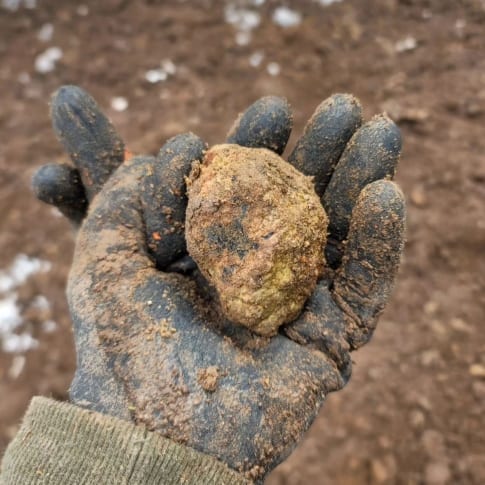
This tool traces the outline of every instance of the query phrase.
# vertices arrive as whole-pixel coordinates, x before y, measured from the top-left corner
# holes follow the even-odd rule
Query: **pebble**
[[[425,417],[424,413],[419,410],[412,410],[410,414],[410,423],[412,427],[416,429],[420,428],[424,425],[425,421]]]
[[[426,207],[428,204],[428,199],[426,193],[422,187],[417,187],[412,190],[410,195],[410,199],[414,206],[421,208]]]
[[[469,372],[471,376],[481,378],[485,378],[485,366],[481,364],[472,364],[469,368]]]
[[[428,315],[432,315],[436,314],[437,310],[439,309],[439,305],[438,302],[431,300],[427,302],[426,302],[423,309],[425,314]]]
[[[462,319],[460,318],[452,318],[450,321],[450,325],[455,331],[465,333],[471,333],[473,330],[471,326]]]

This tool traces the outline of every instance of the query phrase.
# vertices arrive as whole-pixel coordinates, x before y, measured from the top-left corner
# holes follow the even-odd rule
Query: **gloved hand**
[[[139,423],[167,437],[215,457],[257,482],[289,455],[316,416],[327,394],[343,387],[351,375],[350,353],[369,340],[393,286],[403,246],[405,209],[401,190],[391,181],[400,153],[400,130],[385,116],[379,116],[361,126],[361,108],[357,101],[349,95],[335,95],[319,105],[288,161],[306,174],[314,176],[316,189],[330,218],[327,258],[333,269],[328,269],[297,320],[282,327],[275,338],[262,338],[223,319],[195,263],[187,256],[184,236],[185,180],[193,161],[201,158],[206,145],[192,133],[171,138],[156,157],[137,157],[125,162],[109,177],[122,160],[123,145],[93,101],[78,88],[68,87],[60,89],[53,103],[54,125],[81,175],[73,169],[43,169],[34,179],[34,188],[43,200],[56,203],[67,215],[80,222],[86,208],[80,202],[84,186],[91,207],[78,233],[67,293],[73,322],[77,356],[77,371],[70,390],[71,400],[80,406]],[[291,130],[292,118],[288,104],[282,98],[266,97],[253,104],[235,123],[226,141],[250,147],[265,147],[282,154]],[[59,177],[61,170],[75,175]]]

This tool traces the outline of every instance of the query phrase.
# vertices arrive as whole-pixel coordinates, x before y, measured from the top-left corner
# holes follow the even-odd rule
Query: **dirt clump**
[[[209,392],[213,392],[217,389],[218,381],[220,374],[219,369],[215,366],[209,366],[209,367],[199,370],[198,375],[198,381],[201,386],[205,391]]]
[[[217,291],[222,309],[227,318],[265,336],[274,335],[281,324],[291,321],[297,317],[322,272],[324,263],[323,250],[326,240],[327,217],[313,186],[312,179],[303,175],[273,152],[265,149],[246,148],[235,145],[215,145],[208,151],[202,164],[194,165],[187,184],[189,201],[186,216],[186,233],[188,250],[205,276]]]

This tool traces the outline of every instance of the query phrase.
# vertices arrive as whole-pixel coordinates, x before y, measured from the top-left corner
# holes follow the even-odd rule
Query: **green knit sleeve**
[[[54,485],[107,484],[120,485],[125,484],[204,485],[215,484],[240,485],[250,483],[240,475],[212,457],[173,442],[140,426],[111,417],[82,409],[71,404],[59,402],[42,397],[34,397],[29,407],[19,432],[7,449],[1,465],[0,485],[18,485],[45,484]]]

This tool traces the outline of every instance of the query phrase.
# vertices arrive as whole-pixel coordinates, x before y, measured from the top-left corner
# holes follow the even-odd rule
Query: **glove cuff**
[[[69,403],[58,402],[44,397],[33,397],[19,432],[9,446],[3,459],[0,480],[3,485],[19,484],[26,485],[42,483],[65,485],[85,483],[94,484],[114,483],[119,484],[163,484],[167,485],[183,483],[187,485],[222,484],[249,484],[243,477],[212,457],[176,443],[144,428],[113,417],[82,409]]]

